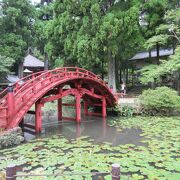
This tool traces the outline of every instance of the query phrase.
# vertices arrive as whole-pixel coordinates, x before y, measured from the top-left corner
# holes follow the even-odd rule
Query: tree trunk
[[[177,91],[179,95],[180,92],[180,73],[179,72],[175,72],[174,75],[174,87]]]
[[[118,91],[116,89],[116,80],[115,65],[115,59],[112,55],[111,52],[109,52],[108,57],[108,85],[112,90],[114,92]]]
[[[104,60],[102,58],[101,65],[101,77],[104,81]]]
[[[132,66],[132,86],[134,86],[134,68]]]
[[[151,89],[155,89],[155,82],[153,82],[155,81],[151,82]]]
[[[126,71],[125,67],[124,67],[122,75],[122,80],[126,85]]]
[[[120,87],[120,83],[119,76],[118,71],[119,73],[119,62],[116,56],[115,58],[115,74],[116,88],[119,89]]]
[[[45,51],[44,64],[44,70],[48,70],[48,65],[49,67],[48,63],[49,65],[48,60],[48,55]]]
[[[122,83],[122,70],[120,65],[119,77],[120,83]]]
[[[126,84],[128,84],[128,79],[129,81],[128,76],[129,76],[128,71],[128,66],[126,69]]]
[[[177,85],[177,89],[179,96],[180,94],[180,73],[178,71],[178,76]]]
[[[19,66],[18,67],[18,76],[20,79],[23,78],[23,73],[24,67],[23,66],[23,62],[20,62]]]
[[[159,65],[160,64],[159,59],[159,52],[160,46],[159,48],[159,43],[156,44],[157,56],[157,64]]]

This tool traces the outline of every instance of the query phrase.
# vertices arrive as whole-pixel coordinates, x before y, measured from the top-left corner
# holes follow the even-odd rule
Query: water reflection
[[[82,122],[79,124],[73,121],[66,121],[58,122],[56,118],[53,118],[47,121],[47,118],[43,123],[43,130],[41,134],[37,136],[36,137],[52,137],[50,136],[59,134],[62,135],[69,140],[84,136],[88,136],[89,138],[94,140],[94,142],[99,144],[100,143],[107,142],[112,143],[113,147],[114,146],[121,144],[127,144],[144,145],[144,143],[139,142],[144,139],[139,135],[143,132],[139,129],[133,129],[135,128],[127,129],[123,129],[123,130],[119,132],[115,127],[111,127],[107,125],[107,123],[106,119],[104,119],[97,117],[85,117],[87,118],[83,118]],[[25,137],[27,141],[35,137],[35,136],[28,133],[25,133]]]

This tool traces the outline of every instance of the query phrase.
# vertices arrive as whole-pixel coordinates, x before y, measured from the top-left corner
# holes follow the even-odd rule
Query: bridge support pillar
[[[37,101],[35,104],[35,129],[36,133],[40,133],[42,129],[42,109],[41,111],[42,104],[39,102],[41,101]]]
[[[58,99],[58,121],[62,121],[62,98],[60,99]]]
[[[22,118],[21,123],[20,121],[19,125],[21,128],[23,132],[24,130],[24,118]]]
[[[14,97],[13,88],[11,84],[8,86],[8,89],[7,99],[8,111],[8,124],[12,121],[14,113]]]
[[[88,105],[87,101],[84,101],[84,114],[85,116],[88,115]]]
[[[81,97],[79,93],[77,96],[76,94],[76,121],[79,123],[81,120]]]
[[[104,96],[102,99],[102,116],[104,119],[107,115],[106,108],[106,98]]]

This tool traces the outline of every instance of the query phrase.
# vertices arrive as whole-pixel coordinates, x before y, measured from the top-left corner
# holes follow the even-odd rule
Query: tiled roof
[[[23,66],[26,67],[44,67],[44,62],[41,61],[35,57],[29,54],[24,58],[24,61]]]
[[[11,74],[7,75],[7,77],[6,77],[9,82],[14,83],[18,81],[19,80],[21,80],[17,77],[19,76],[13,75],[9,75]]]
[[[140,52],[135,55],[135,56],[128,60],[137,60],[149,58],[149,52],[147,51],[143,52]],[[172,55],[173,53],[173,49],[171,48],[169,49],[160,49],[159,51],[159,55],[160,57]],[[157,51],[156,50],[152,50],[151,53],[151,57],[157,57]]]

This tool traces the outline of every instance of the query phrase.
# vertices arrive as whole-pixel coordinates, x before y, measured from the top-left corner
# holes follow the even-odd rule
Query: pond
[[[140,128],[126,128],[122,129],[118,128],[108,125],[109,121],[105,119],[103,120],[102,118],[89,116],[90,117],[83,118],[80,125],[73,121],[60,121],[58,122],[56,118],[52,118],[50,122],[47,118],[42,119],[44,120],[43,126],[42,133],[36,136],[36,138],[45,138],[50,137],[54,135],[60,134],[68,140],[75,139],[79,137],[86,136],[90,139],[94,139],[94,143],[99,144],[104,142],[108,142],[112,144],[114,146],[121,144],[129,144],[133,143],[136,145],[146,145],[140,141],[144,139],[140,134],[143,132]],[[35,135],[32,135],[28,133],[24,133],[25,139],[27,142],[30,140],[35,138]]]
[[[36,138],[25,133],[25,135],[28,142],[16,147],[3,150],[0,151],[0,171],[3,171],[8,164],[14,164],[18,165],[20,173],[38,173],[42,174],[49,173],[86,172],[90,172],[94,170],[101,172],[110,172],[112,163],[119,163],[121,167],[121,171],[122,179],[168,179],[175,180],[180,179],[180,148],[180,117],[134,117],[130,118],[114,117],[109,118],[105,121],[100,118],[91,118],[84,119],[79,126],[72,122],[66,122],[58,123],[54,120],[50,124],[45,121],[42,134]],[[29,177],[17,178],[20,179],[75,179],[79,180],[84,179],[92,179],[91,175],[85,174],[87,175],[79,175],[59,177]],[[110,175],[102,176],[101,179],[111,179]]]

